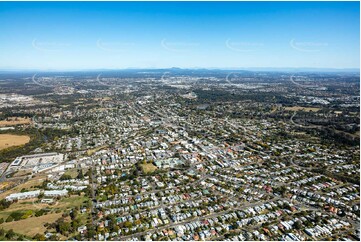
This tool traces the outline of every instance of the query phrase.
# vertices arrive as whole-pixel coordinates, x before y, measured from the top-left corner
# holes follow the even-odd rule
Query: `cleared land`
[[[33,199],[21,200],[15,203],[11,204],[9,208],[4,209],[0,214],[0,218],[6,219],[12,212],[19,211],[26,211],[30,210],[34,211],[46,208],[49,209],[63,210],[64,211],[71,208],[78,207],[84,204],[84,202],[88,201],[88,198],[87,198],[82,195],[80,196],[76,195],[72,195],[74,196],[66,197],[62,198],[54,204],[52,205],[47,204],[39,202],[39,199],[35,198]],[[18,221],[12,221],[15,222],[19,222],[20,220]]]
[[[72,177],[73,179],[77,177],[78,173],[78,170],[76,169],[71,169],[67,170],[64,174],[64,175],[68,175]]]
[[[299,111],[312,112],[316,112],[320,110],[320,108],[316,107],[306,107],[298,106],[295,106],[291,107],[286,107],[283,109],[290,111]]]
[[[14,146],[18,146],[23,145],[29,142],[30,141],[30,137],[26,135],[20,135],[4,134],[0,134],[0,150],[8,148]]]
[[[150,163],[146,163],[148,164],[142,164],[140,165],[142,169],[143,172],[146,173],[150,173],[154,172],[157,168],[157,167]]]
[[[105,146],[102,146],[92,149],[87,150],[87,154],[88,156],[92,155],[96,152],[106,148],[107,146],[108,145],[103,145]]]
[[[29,236],[33,236],[37,234],[38,233],[44,233],[46,229],[44,226],[45,223],[52,223],[62,216],[62,213],[55,213],[37,217],[32,217],[27,219],[5,223],[1,224],[1,227],[7,230],[12,229],[16,232],[22,234],[28,235]]]
[[[16,193],[21,192],[22,189],[31,190],[38,190],[35,188],[31,188],[35,186],[41,185],[46,178],[46,175],[39,175],[15,187],[4,192],[0,194],[0,199],[4,199],[4,198],[12,193]],[[0,184],[4,184],[5,185],[9,183],[5,182],[2,182]]]
[[[31,119],[29,118],[20,118],[12,117],[10,118],[9,118],[5,120],[0,120],[0,127],[5,126],[11,126],[25,124],[29,124],[31,123]]]

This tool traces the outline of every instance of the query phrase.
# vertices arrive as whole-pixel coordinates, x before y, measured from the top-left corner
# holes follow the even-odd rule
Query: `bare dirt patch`
[[[40,175],[35,177],[34,177],[24,183],[22,183],[19,185],[0,194],[0,199],[4,199],[4,198],[12,193],[16,193],[21,192],[22,189],[33,190],[37,190],[37,188],[32,188],[35,186],[41,185],[46,178],[46,175]],[[1,182],[0,184],[2,184]]]
[[[16,221],[1,224],[1,227],[7,230],[12,229],[16,232],[22,234],[28,235],[29,236],[33,236],[39,233],[41,234],[45,232],[46,228],[44,226],[45,223],[52,223],[62,216],[62,214],[60,213],[54,213],[38,217],[31,217],[27,219]]]
[[[20,135],[4,134],[0,134],[0,150],[5,149],[10,147],[23,145],[29,142],[30,141],[30,137],[26,135]]]
[[[105,146],[101,146],[93,149],[90,149],[86,151],[88,156],[92,155],[96,152],[106,148],[107,146],[108,145],[103,145]]]
[[[143,172],[146,173],[150,173],[154,172],[157,168],[157,167],[150,163],[146,163],[148,164],[142,164],[140,165],[142,169]]]
[[[307,107],[295,106],[293,107],[285,107],[285,110],[292,111],[297,111],[312,112],[316,112],[320,110],[320,108],[316,107]]]
[[[25,124],[29,124],[31,123],[31,119],[29,118],[23,118],[11,117],[5,120],[0,120],[0,127],[5,126],[11,126]]]

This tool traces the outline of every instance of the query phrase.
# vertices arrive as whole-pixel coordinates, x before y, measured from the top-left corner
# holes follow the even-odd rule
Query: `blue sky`
[[[150,68],[178,67],[185,68],[210,68],[289,67],[300,68],[304,67],[325,68],[358,68],[360,64],[360,49],[359,2],[138,2],[0,2],[0,69],[72,69],[127,68],[131,67]]]

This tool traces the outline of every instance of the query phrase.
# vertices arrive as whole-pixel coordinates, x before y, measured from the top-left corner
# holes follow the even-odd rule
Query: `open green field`
[[[76,169],[71,169],[67,170],[64,174],[64,175],[68,175],[72,177],[73,179],[77,177],[78,175],[78,170]]]

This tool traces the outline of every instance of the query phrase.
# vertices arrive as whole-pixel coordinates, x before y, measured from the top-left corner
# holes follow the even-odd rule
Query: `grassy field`
[[[37,199],[30,199],[19,201],[10,205],[11,206],[5,209],[0,212],[0,218],[6,219],[12,212],[21,211],[33,210],[34,211],[46,208],[49,209],[61,210],[65,210],[77,207],[84,205],[84,202],[88,200],[88,198],[83,196],[80,196],[74,195],[69,197],[65,197],[56,202],[54,205],[51,205],[43,203],[39,203]]]
[[[3,199],[10,194],[20,192],[23,188],[26,189],[32,190],[36,190],[35,188],[33,189],[31,187],[39,185],[41,185],[44,180],[46,179],[46,175],[39,175],[15,187],[0,194],[0,199]],[[2,182],[1,184],[3,184]]]
[[[106,148],[107,146],[108,145],[103,145],[105,146],[102,146],[92,149],[87,150],[87,155],[89,156],[95,153],[96,152]]]
[[[29,124],[31,123],[31,119],[29,118],[20,118],[12,117],[7,120],[0,120],[0,127],[5,126],[12,126],[22,124]]]
[[[285,110],[290,111],[297,111],[312,112],[316,112],[320,110],[320,108],[316,107],[304,107],[298,106],[295,106],[291,107],[285,107]]]
[[[72,208],[81,206],[85,201],[88,201],[88,197],[83,196],[73,195],[74,196],[66,197],[62,198],[55,207],[56,208]]]
[[[32,237],[38,233],[43,234],[46,229],[44,226],[45,223],[52,223],[62,216],[65,210],[69,211],[69,209],[82,206],[89,198],[82,196],[74,195],[69,197],[65,197],[56,202],[56,204],[52,205],[38,203],[36,199],[31,199],[18,202],[13,204],[8,208],[0,212],[0,218],[6,220],[11,213],[16,211],[19,212],[23,212],[31,210],[34,214],[38,210],[45,208],[50,209],[50,211],[48,214],[37,217],[33,216],[26,219],[22,219],[17,221],[7,222],[0,224],[0,227],[7,230],[12,229],[17,233]],[[79,218],[83,224],[86,224],[88,218],[88,214],[79,214]],[[66,240],[66,238],[62,236],[59,237],[63,240]]]
[[[68,175],[72,177],[72,178],[76,178],[78,175],[78,170],[76,169],[71,169],[67,170],[64,174],[64,175]]]
[[[157,168],[157,167],[150,163],[146,163],[148,164],[142,164],[140,165],[143,172],[146,173],[150,173],[154,172]]]
[[[0,150],[8,148],[14,146],[18,146],[23,145],[29,142],[30,141],[30,137],[26,135],[20,135],[4,134],[0,134]]]
[[[44,233],[46,229],[44,226],[45,223],[52,223],[62,216],[62,213],[51,213],[53,214],[48,214],[43,216],[37,217],[32,217],[27,219],[5,223],[1,224],[0,227],[1,227],[7,230],[12,229],[16,232],[22,234],[30,236],[34,236],[38,233]]]

